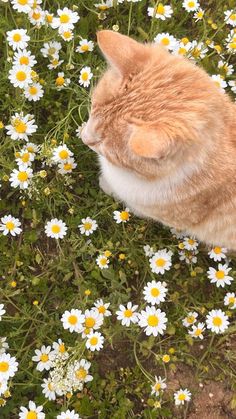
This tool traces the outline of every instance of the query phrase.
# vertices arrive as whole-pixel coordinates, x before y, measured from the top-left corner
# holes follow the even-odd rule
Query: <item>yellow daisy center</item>
[[[155,390],[158,391],[161,389],[161,384],[160,383],[156,383],[154,387]]]
[[[217,276],[215,277],[219,280],[223,279],[225,276],[225,275],[224,271],[220,270],[218,271],[217,271],[215,275]]]
[[[155,261],[156,265],[156,266],[161,267],[163,267],[164,266],[166,262],[163,258],[160,258]]]
[[[40,357],[40,361],[42,362],[46,362],[50,359],[49,358],[48,354],[42,354]]]
[[[230,17],[231,20],[235,21],[236,19],[236,14],[232,14]]]
[[[180,401],[184,401],[186,399],[186,395],[182,393],[180,394],[179,394],[178,398]]]
[[[83,81],[87,81],[88,79],[88,73],[87,72],[83,72],[81,75],[81,77]]]
[[[6,228],[10,231],[14,229],[15,228],[15,224],[11,221],[7,221],[9,222],[6,222]]]
[[[167,354],[163,356],[162,359],[164,363],[168,363],[170,360],[170,356]]]
[[[191,324],[194,322],[195,318],[194,316],[191,316],[187,317],[187,321],[190,325]]]
[[[56,52],[56,48],[52,47],[51,46],[48,50],[48,54],[50,55],[54,55]]]
[[[65,351],[65,347],[64,343],[63,343],[59,345],[59,351],[60,353],[64,353]]]
[[[37,94],[38,90],[37,87],[33,86],[32,86],[30,87],[29,88],[29,92],[32,96],[33,95]]]
[[[229,47],[233,49],[236,49],[236,42],[231,42],[230,44],[229,42]]]
[[[120,213],[120,217],[122,221],[127,221],[129,218],[129,213],[127,211],[123,211]]]
[[[25,153],[21,156],[21,160],[25,163],[27,163],[29,161],[30,155],[29,153]]]
[[[21,34],[17,33],[16,32],[13,36],[13,40],[14,42],[18,42],[21,41],[22,37],[21,38]]]
[[[86,369],[85,369],[81,367],[80,369],[79,367],[79,369],[75,371],[76,378],[80,380],[84,380],[86,378],[87,374],[87,373]]]
[[[17,133],[24,133],[26,132],[27,126],[23,121],[19,120],[15,120],[13,124],[14,127]]]
[[[216,326],[221,326],[222,324],[222,319],[219,317],[217,316],[213,318],[213,325]]]
[[[84,52],[88,51],[89,48],[87,44],[85,44],[81,46],[81,50]]]
[[[62,24],[67,23],[69,22],[70,18],[68,15],[64,14],[63,13],[60,17],[60,21]]]
[[[131,309],[126,309],[124,312],[124,316],[128,318],[130,318],[131,317],[133,313]]]
[[[108,6],[106,5],[99,5],[99,7],[98,8],[103,11],[107,10],[108,8]]]
[[[196,329],[194,333],[196,337],[197,336],[200,336],[202,332],[202,329]]]
[[[48,15],[47,14],[46,19],[48,23],[52,23],[53,17],[53,15]]]
[[[19,81],[25,81],[27,76],[25,72],[21,70],[17,72],[16,75],[16,79]]]
[[[95,337],[90,338],[90,344],[93,346],[97,345],[98,341],[98,338],[94,336]]]
[[[38,417],[37,413],[34,411],[29,411],[27,414],[26,419],[37,419]]]
[[[19,181],[23,182],[27,180],[28,179],[28,175],[27,172],[23,171],[21,172],[19,172],[17,176]]]
[[[29,63],[29,58],[27,56],[23,56],[19,58],[21,59],[19,60],[21,65],[28,65]]]
[[[149,315],[147,319],[147,321],[148,325],[152,327],[156,327],[158,325],[159,321],[158,317],[155,315]]]
[[[9,369],[9,363],[4,361],[3,361],[1,362],[0,363],[0,372],[7,372]]]
[[[27,146],[27,149],[29,153],[33,153],[34,151],[33,147],[31,146]]]
[[[158,288],[152,288],[151,291],[151,295],[154,297],[158,297],[160,294],[160,292]]]
[[[51,391],[53,391],[53,384],[52,383],[48,383],[48,389]]]
[[[195,240],[191,239],[189,239],[188,242],[190,245],[194,245],[195,244]]]
[[[200,19],[202,18],[204,13],[202,12],[204,11],[200,11],[198,12],[197,13],[197,18],[201,18]]]
[[[69,156],[69,154],[67,150],[61,150],[59,153],[59,157],[64,160],[65,158],[66,160]]]
[[[156,13],[159,14],[163,15],[165,12],[165,8],[161,2],[157,7],[156,9]]]
[[[35,12],[35,10],[32,15],[33,19],[36,20],[40,19],[41,15],[39,12]]]
[[[72,169],[72,164],[70,163],[65,163],[64,166],[64,170],[68,171]]]
[[[63,32],[63,35],[65,39],[70,39],[72,37],[72,33],[70,31],[67,31]]]
[[[170,40],[166,37],[164,37],[161,41],[161,42],[164,46],[168,46],[170,44]]]
[[[98,309],[99,313],[104,314],[106,310],[107,309],[103,306],[102,306],[98,307]]]
[[[219,254],[221,253],[221,247],[216,247],[213,249],[214,253]]]
[[[85,222],[83,225],[85,230],[90,230],[92,226],[92,223],[88,222]]]
[[[188,7],[192,8],[193,7],[195,6],[195,2],[193,1],[189,1],[188,3]]]
[[[85,322],[85,326],[88,328],[92,328],[95,324],[96,323],[94,318],[90,317],[86,318]]]
[[[100,261],[100,263],[103,267],[104,266],[107,264],[107,258],[103,257],[105,258],[101,258]]]
[[[178,53],[182,55],[186,54],[187,50],[185,48],[181,47],[180,47],[178,51]]]
[[[18,4],[23,5],[24,5],[28,4],[28,0],[18,0]]]
[[[75,325],[77,322],[77,317],[74,315],[70,315],[68,319],[68,321],[71,325]]]
[[[58,86],[62,86],[63,85],[65,81],[64,77],[60,76],[56,78],[56,85]]]
[[[51,229],[53,233],[57,233],[56,234],[60,232],[61,228],[58,224],[53,224],[55,225],[52,225]]]

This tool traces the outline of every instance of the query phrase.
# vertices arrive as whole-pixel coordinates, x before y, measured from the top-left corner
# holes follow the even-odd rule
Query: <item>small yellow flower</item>
[[[0,129],[3,129],[4,127],[4,125],[2,121],[0,121]]]
[[[4,399],[0,398],[0,407],[2,407],[6,405],[6,401]]]
[[[189,41],[190,40],[186,37],[185,37],[181,39],[181,41],[185,46]]]
[[[3,178],[4,181],[8,181],[9,180],[9,176],[8,175],[4,175]]]
[[[216,30],[218,28],[217,24],[214,23],[211,25],[212,29]]]
[[[87,297],[88,296],[91,294],[91,290],[90,289],[86,289],[84,293]]]
[[[17,286],[17,282],[14,280],[10,282],[11,287],[14,288]]]
[[[51,191],[48,187],[44,189],[44,193],[47,197],[51,192]]]
[[[124,260],[126,257],[124,253],[120,253],[119,255],[119,259],[122,260]]]
[[[170,354],[174,354],[175,353],[175,349],[172,347],[171,348],[170,347],[168,351]]]
[[[178,246],[180,249],[184,249],[184,242],[183,244],[182,242],[178,244]]]
[[[170,356],[168,354],[164,354],[162,358],[162,360],[164,363],[168,363],[170,360]]]
[[[191,271],[190,275],[192,276],[190,277],[196,277],[197,274],[196,271],[192,270],[194,271]]]
[[[46,170],[42,170],[39,172],[39,176],[42,178],[44,178],[48,175],[47,174]]]
[[[33,303],[33,305],[38,306],[39,302],[38,300],[34,300]]]
[[[21,204],[24,208],[26,206],[26,202],[27,201],[23,200],[22,199]]]
[[[219,45],[215,45],[214,48],[217,52],[219,55],[222,51],[222,47]]]
[[[109,257],[113,254],[108,250],[107,249],[104,253],[104,255],[107,257]]]
[[[8,390],[7,389],[4,393],[4,397],[7,398],[11,397],[11,392]]]
[[[66,398],[69,399],[72,397],[72,393],[67,392],[69,393],[66,394]]]
[[[161,404],[160,401],[155,401],[153,405],[154,408],[161,408]]]

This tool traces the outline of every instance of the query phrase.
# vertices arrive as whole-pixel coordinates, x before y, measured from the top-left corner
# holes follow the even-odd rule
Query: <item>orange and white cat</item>
[[[236,251],[236,106],[227,94],[222,93],[206,72],[185,58],[172,55],[163,48],[154,44],[141,44],[128,37],[109,30],[98,31],[98,44],[109,65],[92,94],[92,105],[90,117],[82,132],[82,141],[98,153],[101,167],[100,187],[106,192],[120,199],[139,216],[151,218],[164,224],[187,232],[205,243],[227,247]]]

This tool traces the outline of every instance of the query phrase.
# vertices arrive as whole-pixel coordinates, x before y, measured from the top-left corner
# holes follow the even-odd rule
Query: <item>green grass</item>
[[[89,89],[82,88],[77,81],[82,67],[89,65],[93,72],[92,86],[106,67],[96,44],[93,52],[81,54],[74,51],[81,37],[96,41],[96,30],[118,25],[119,31],[142,41],[152,41],[158,32],[168,32],[179,39],[187,36],[191,40],[212,41],[221,46],[224,59],[235,66],[235,55],[227,53],[224,41],[231,29],[224,21],[224,11],[234,7],[235,1],[210,0],[201,4],[206,13],[202,22],[194,22],[192,13],[185,12],[180,1],[171,0],[174,13],[172,18],[164,21],[148,18],[146,10],[153,2],[144,1],[134,4],[125,2],[99,14],[92,1],[78,2],[77,10],[81,18],[76,25],[74,40],[68,43],[59,38],[56,31],[48,27],[34,28],[25,14],[19,14],[7,3],[0,3],[0,35],[1,51],[0,118],[6,126],[15,112],[32,113],[39,128],[31,141],[42,146],[32,166],[34,171],[33,188],[22,192],[10,186],[9,177],[12,170],[17,167],[14,155],[24,146],[24,141],[12,141],[4,128],[0,130],[0,145],[1,185],[0,216],[11,214],[21,220],[23,233],[17,237],[1,236],[0,243],[1,259],[0,268],[1,278],[0,303],[4,303],[6,312],[1,322],[1,335],[7,337],[10,353],[19,361],[19,370],[10,383],[11,397],[2,396],[0,418],[18,418],[20,406],[27,406],[30,399],[43,406],[47,418],[53,418],[68,407],[79,413],[82,418],[184,418],[193,407],[174,408],[173,390],[167,388],[161,399],[151,395],[151,386],[155,375],[167,378],[166,385],[184,367],[193,381],[193,385],[188,387],[194,400],[199,382],[226,380],[232,396],[231,408],[235,407],[236,362],[233,343],[236,335],[234,310],[227,310],[223,303],[226,292],[236,292],[235,282],[224,288],[217,288],[207,277],[208,266],[217,266],[208,256],[205,246],[200,246],[197,265],[187,265],[178,258],[179,243],[168,229],[150,221],[139,219],[132,215],[128,223],[119,226],[113,219],[113,211],[122,209],[122,204],[105,195],[98,187],[98,164],[94,153],[82,144],[74,132],[88,117],[90,98]],[[42,380],[47,374],[38,372],[32,359],[35,349],[52,344],[60,337],[76,357],[90,359],[93,381],[84,386],[84,390],[67,397],[58,397],[57,401],[48,401],[42,394]],[[115,313],[119,306],[130,301],[144,309],[145,303],[142,293],[145,284],[152,279],[163,280],[168,284],[168,297],[161,307],[168,317],[168,328],[162,337],[147,337],[138,326],[124,327],[117,321]],[[8,59],[13,53],[6,43],[6,31],[18,28],[27,28],[30,37],[29,48],[39,61],[35,67],[45,91],[43,98],[35,103],[23,99],[20,89],[12,87],[7,77],[12,64]],[[106,318],[101,330],[105,338],[104,349],[97,353],[88,352],[81,336],[64,330],[60,319],[65,310],[91,308],[98,297],[109,303],[113,316]],[[192,339],[181,322],[189,311],[198,311],[200,320],[204,321],[207,313],[214,308],[222,308],[230,317],[230,326],[223,335],[214,336],[209,330],[202,341]],[[172,269],[163,276],[153,274],[143,250],[146,243],[158,250],[166,247],[174,252]],[[47,165],[53,148],[63,142],[73,151],[77,166],[71,175],[63,176],[58,174],[56,166]],[[65,61],[58,69],[49,71],[47,67],[48,59],[41,57],[40,48],[50,40],[59,40],[63,46],[59,56]],[[44,232],[44,224],[53,217],[61,218],[68,227],[67,235],[60,241],[47,238]],[[96,219],[100,228],[88,238],[81,235],[77,226],[86,215]],[[205,58],[198,63],[211,74],[218,74],[217,64],[220,57],[215,49],[210,49]],[[109,270],[100,270],[96,263],[96,256],[106,250],[111,252]],[[59,70],[72,80],[68,87],[58,92],[55,86],[55,79]],[[57,8],[65,6],[48,0],[42,3],[45,8],[56,13]],[[236,277],[236,259],[232,255],[231,276]],[[163,354],[170,354],[170,362],[165,364],[162,360]],[[48,173],[44,179],[38,174],[43,169]],[[66,7],[73,8],[73,1],[67,1]],[[125,254],[125,260],[118,258],[121,253]],[[88,289],[92,292],[88,297],[84,292]],[[236,79],[234,74],[225,80]],[[155,403],[160,400],[161,408]]]

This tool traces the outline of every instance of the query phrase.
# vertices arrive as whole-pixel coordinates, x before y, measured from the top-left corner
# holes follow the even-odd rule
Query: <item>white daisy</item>
[[[51,26],[53,21],[54,16],[53,13],[48,12],[50,11],[45,10],[45,24],[49,26]]]
[[[167,250],[168,249],[162,249],[157,252],[149,259],[150,265],[152,272],[159,274],[164,274],[166,270],[170,270],[170,268],[172,264],[171,259],[173,254],[172,252]]]
[[[94,43],[91,41],[86,40],[88,39],[82,39],[79,43],[79,47],[78,45],[75,51],[80,53],[84,53],[90,51],[90,52],[93,51],[94,47]]]
[[[222,78],[223,77],[219,74],[215,75],[212,75],[211,78],[216,86],[219,88],[222,93],[224,93],[224,90],[227,86],[227,82]]]
[[[40,49],[40,51],[44,57],[55,58],[59,58],[59,51],[61,50],[62,46],[63,45],[59,42],[55,41],[51,41],[47,43],[45,43],[43,44],[43,48]]]
[[[71,41],[74,37],[74,32],[73,34],[72,30],[68,29],[69,30],[60,29],[59,31],[59,35],[61,36],[63,40],[67,42]]]
[[[219,247],[215,247],[208,252],[209,257],[215,261],[216,262],[226,258],[227,249],[225,248]]]
[[[98,350],[96,351],[98,351],[103,348],[104,338],[101,334],[100,332],[92,332],[87,336],[86,347],[87,348],[91,350],[92,351]]]
[[[2,231],[3,235],[6,235],[10,233],[13,236],[20,234],[22,230],[20,227],[21,225],[21,223],[18,218],[12,217],[11,215],[7,215],[1,218],[0,231]]]
[[[45,13],[42,9],[42,8],[38,6],[38,7],[31,10],[28,16],[29,17],[29,21],[38,28],[40,28],[45,22]]]
[[[230,293],[227,293],[225,297],[224,298],[224,305],[229,306],[230,309],[235,309],[236,307],[236,296],[234,292]]]
[[[153,256],[154,252],[153,248],[149,245],[147,245],[143,246],[144,251],[145,255],[145,256],[149,257]]]
[[[50,70],[55,69],[61,65],[64,61],[65,60],[60,60],[56,58],[53,58],[47,66]]]
[[[92,79],[93,75],[92,71],[91,73],[91,68],[89,66],[85,66],[87,67],[82,68],[80,72],[79,83],[81,85],[84,87],[88,87],[90,84],[90,80]]]
[[[180,406],[178,405],[182,405],[186,402],[187,402],[191,400],[191,392],[187,389],[181,389],[177,391],[174,394],[175,405]]]
[[[188,264],[196,264],[197,262],[197,257],[196,255],[200,252],[198,251],[190,251],[184,250],[182,251],[178,251],[179,255],[179,259],[184,261]]]
[[[28,14],[31,10],[32,7],[34,3],[34,0],[11,0],[12,7],[18,12],[22,12]]]
[[[5,337],[0,337],[0,355],[4,354],[2,353],[6,353],[6,352],[9,347],[8,343],[6,341],[7,338]],[[0,321],[1,319],[1,306],[3,306],[3,304],[0,304]]]
[[[31,67],[24,65],[16,65],[12,67],[9,72],[9,77],[8,77],[10,81],[13,85],[15,87],[24,88],[29,85],[32,81],[31,76]]]
[[[167,321],[166,314],[159,309],[157,309],[153,306],[147,306],[146,309],[141,311],[141,314],[139,314],[139,321],[138,323],[140,327],[144,327],[145,329],[144,330],[147,336],[154,335],[152,336],[156,336],[159,334],[163,335],[165,328],[166,330],[166,325]]]
[[[26,408],[22,406],[20,408],[21,411],[19,413],[19,419],[43,419],[45,418],[45,414],[43,412],[43,406],[36,406],[36,405],[33,401],[29,401],[28,408]]]
[[[9,31],[5,34],[7,34],[7,41],[14,51],[19,49],[23,50],[28,47],[28,42],[30,39],[30,38],[27,34],[27,30],[23,29],[14,29],[16,30]]]
[[[98,299],[94,304],[95,308],[97,308],[100,314],[101,314],[105,317],[111,316],[111,312],[108,309],[110,305],[110,303],[104,303],[102,299]]]
[[[2,316],[6,313],[6,310],[4,308],[4,304],[0,304],[0,322],[2,320]]]
[[[63,324],[64,329],[69,329],[70,332],[75,332],[73,331],[80,333],[83,331],[85,318],[84,314],[82,314],[82,311],[77,309],[71,309],[70,311],[66,310],[63,314],[61,320]]]
[[[63,162],[61,162],[59,163],[58,168],[59,168],[58,172],[63,175],[70,173],[72,173],[73,169],[77,167],[77,163],[76,165],[74,158],[70,158]]]
[[[173,13],[173,10],[171,6],[169,5],[164,5],[161,3],[159,3],[157,7],[148,7],[147,12],[148,10],[148,16],[157,18],[158,19],[165,20],[168,18],[170,18]]]
[[[183,240],[183,243],[184,249],[194,251],[192,250],[196,250],[199,244],[195,239],[190,237],[191,238],[187,237]]]
[[[9,180],[11,184],[11,186],[15,188],[18,187],[21,189],[27,189],[31,180],[31,179],[33,176],[33,172],[31,168],[26,165],[21,165],[20,167],[19,165],[19,170],[15,169],[11,172]]]
[[[37,62],[34,55],[31,54],[31,52],[24,49],[25,50],[20,50],[15,52],[13,58],[13,65],[16,66],[16,65],[20,66],[24,65],[29,67],[33,67]]]
[[[69,354],[66,349],[64,342],[60,339],[59,338],[57,342],[53,342],[53,352],[55,356],[56,357],[62,359],[67,359],[69,356]]]
[[[91,235],[93,232],[97,230],[98,226],[96,220],[91,219],[90,217],[86,217],[81,220],[81,224],[77,226],[79,227],[81,235],[82,234],[84,234],[87,236]]]
[[[191,44],[191,48],[190,52],[191,54],[190,58],[197,59],[203,59],[206,55],[208,53],[208,49],[203,42],[199,42],[195,40],[193,40]]]
[[[19,167],[20,166],[22,165],[31,166],[32,162],[34,161],[35,155],[29,152],[28,152],[26,148],[23,148],[21,151],[16,153],[16,161]]]
[[[222,333],[227,329],[229,324],[228,317],[221,309],[216,309],[218,310],[213,309],[215,310],[211,310],[206,317],[206,322],[208,330],[209,329],[217,334]]]
[[[231,30],[226,39],[227,44],[226,46],[229,51],[233,53],[236,53],[236,32],[233,31],[235,30]]]
[[[37,145],[33,143],[29,142],[24,146],[25,151],[26,150],[35,157],[35,155],[39,150],[40,147]]]
[[[54,148],[53,152],[52,161],[56,163],[61,163],[59,162],[65,163],[69,158],[73,156],[73,153],[69,149],[66,144],[62,145],[61,145],[55,148]]]
[[[236,27],[236,12],[233,10],[228,10],[224,12],[225,16],[225,19],[224,19],[226,23],[234,27]]]
[[[186,56],[191,49],[192,47],[192,43],[190,42],[185,43],[182,41],[177,41],[173,49],[174,56],[175,55],[182,56]]]
[[[18,362],[17,362],[15,357],[11,357],[11,355],[7,353],[4,353],[0,355],[0,380],[7,380],[11,377],[13,377],[18,369]]]
[[[76,361],[67,369],[71,369],[73,371],[68,371],[68,375],[71,375],[72,377],[73,382],[77,383],[76,382],[78,381],[84,383],[86,383],[92,381],[93,379],[92,375],[89,374],[89,370],[91,366],[91,363],[84,359],[79,360],[81,361]]]
[[[80,18],[77,12],[74,12],[70,9],[66,7],[62,8],[64,9],[59,9],[58,8],[57,13],[59,17],[55,17],[52,22],[52,28],[56,29],[56,28],[65,30],[72,29],[74,28],[74,24],[77,23]]]
[[[65,76],[64,72],[59,72],[55,81],[55,82],[57,89],[57,90],[61,90],[64,87],[68,86],[70,83],[70,79],[68,78],[63,77]]]
[[[203,9],[199,8],[194,14],[193,17],[195,20],[197,22],[203,19],[205,11]]]
[[[231,269],[227,264],[221,265],[223,264],[218,264],[218,269],[216,269],[212,267],[210,267],[207,273],[208,273],[208,278],[211,279],[210,283],[216,283],[216,286],[219,287],[223,287],[226,285],[230,285],[233,280],[233,277],[229,276],[228,274]]]
[[[91,328],[92,329],[96,330],[100,328],[103,323],[103,315],[100,313],[99,312],[97,308],[94,308],[90,310],[86,309],[85,312],[85,319],[84,326],[87,330],[88,328],[91,332]]]
[[[109,265],[109,261],[108,257],[107,257],[103,254],[99,255],[96,259],[96,261],[97,265],[101,268],[99,269],[106,269],[110,266],[107,265]]]
[[[1,379],[0,382],[0,395],[5,395],[3,394],[7,391],[8,385],[8,381],[4,379]]]
[[[113,213],[113,217],[117,224],[122,223],[127,223],[125,222],[129,221],[130,217],[129,208],[125,208],[125,210],[121,211],[114,211]]]
[[[54,218],[46,223],[45,228],[45,234],[49,237],[57,239],[61,239],[66,235],[67,231],[67,227],[65,223],[63,221],[56,218]]]
[[[165,382],[166,379],[162,379],[159,375],[159,377],[155,376],[155,382],[152,386],[152,389],[151,394],[154,394],[155,396],[159,396],[160,392],[165,389],[166,389],[167,386]]]
[[[40,83],[33,83],[24,88],[24,96],[30,101],[36,102],[36,101],[40,100],[41,97],[43,97],[44,91]]]
[[[189,330],[189,334],[193,337],[203,339],[203,334],[202,334],[205,329],[205,327],[204,323],[199,322],[197,325],[193,325],[192,328],[192,330]]]
[[[200,6],[199,2],[196,0],[184,0],[182,4],[183,8],[187,11],[190,12],[197,11]]]
[[[168,290],[166,286],[167,284],[164,282],[157,281],[159,282],[153,281],[147,283],[147,284],[144,288],[143,292],[145,301],[153,305],[158,304],[164,301]]]
[[[35,120],[32,114],[27,114],[24,116],[22,112],[20,113],[15,113],[15,114],[11,119],[11,124],[6,126],[7,134],[8,135],[14,140],[23,140],[28,141],[28,136],[30,136],[34,133],[35,133],[38,127],[35,123]]]
[[[52,366],[52,362],[55,358],[55,353],[51,350],[51,346],[47,346],[47,348],[44,344],[39,351],[39,349],[34,350],[36,355],[32,357],[32,359],[33,361],[38,363],[36,367],[37,370],[41,372],[41,371],[45,370],[49,371]]]
[[[112,7],[113,7],[113,0],[106,0],[101,3],[94,4],[95,8],[96,7],[103,12]]]
[[[120,304],[119,309],[120,310],[116,311],[117,319],[120,320],[122,325],[125,326],[129,327],[131,323],[137,323],[138,321],[138,314],[136,311],[138,307],[138,305],[132,305],[132,303],[128,301],[127,306],[121,305]]]
[[[196,312],[189,312],[187,316],[182,320],[183,325],[186,327],[192,326],[196,321],[198,316],[198,313]]]
[[[234,69],[233,65],[228,64],[226,61],[222,61],[221,59],[218,63],[218,68],[221,70],[228,76],[232,75],[234,73]]]
[[[75,412],[73,409],[72,411],[68,409],[67,411],[63,412],[55,417],[57,418],[55,419],[80,419],[80,418],[79,414],[75,413]]]
[[[160,33],[154,38],[154,42],[163,46],[169,50],[171,51],[173,50],[175,46],[177,41],[176,38],[168,33]]]
[[[56,398],[56,394],[54,390],[54,384],[51,378],[50,378],[45,379],[44,377],[43,382],[44,383],[40,386],[43,388],[42,392],[47,399],[50,400],[55,400]]]

